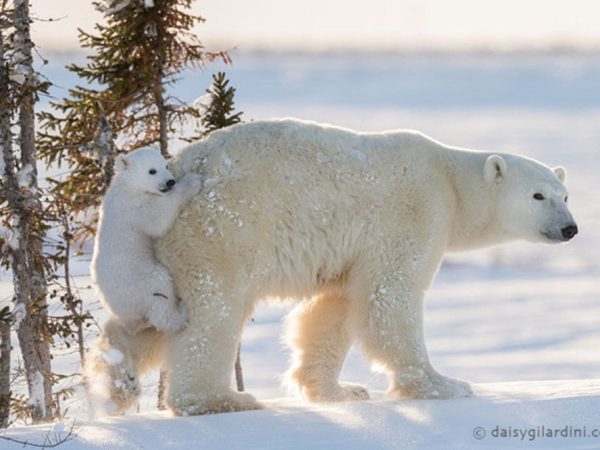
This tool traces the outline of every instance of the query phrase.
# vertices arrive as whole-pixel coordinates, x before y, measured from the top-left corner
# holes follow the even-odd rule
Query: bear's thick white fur
[[[202,175],[205,188],[187,206],[169,232],[157,242],[157,256],[170,270],[180,296],[189,310],[189,324],[182,332],[168,339],[165,366],[169,370],[167,403],[176,414],[190,414],[259,408],[259,404],[251,396],[230,390],[232,368],[243,325],[262,298],[297,298],[299,306],[286,323],[295,360],[289,374],[309,400],[336,401],[369,398],[365,387],[337,382],[349,346],[358,340],[370,361],[384,368],[390,375],[389,393],[394,397],[415,399],[469,396],[469,384],[442,376],[430,364],[423,336],[423,298],[446,252],[478,248],[517,239],[546,242],[566,240],[561,230],[574,224],[565,202],[564,168],[551,169],[531,159],[514,155],[470,151],[447,147],[417,132],[358,133],[335,127],[287,119],[241,124],[212,134],[206,140],[187,147],[172,166],[179,175],[192,172]],[[543,201],[532,198],[535,193],[543,196]]]
[[[165,234],[172,225],[185,203],[198,192],[201,185],[198,175],[190,175],[177,183],[167,168],[167,163],[157,149],[141,149],[126,155],[120,155],[115,163],[116,172],[102,203],[91,268],[92,278],[99,288],[104,305],[132,334],[151,325],[162,331],[175,332],[185,326],[187,319],[185,307],[178,303],[170,274],[167,268],[157,262],[154,253],[153,240]]]

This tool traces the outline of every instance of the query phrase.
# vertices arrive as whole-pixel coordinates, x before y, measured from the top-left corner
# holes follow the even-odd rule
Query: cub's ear
[[[126,155],[124,154],[119,154],[116,159],[115,162],[115,169],[116,171],[121,172],[127,169],[129,162]]]
[[[506,175],[507,170],[507,166],[505,160],[501,156],[497,155],[490,155],[487,159],[484,165],[484,178],[486,182],[490,183],[494,181],[501,181]]]
[[[558,166],[553,169],[553,170],[560,182],[564,184],[564,183],[566,180],[566,170],[565,168],[561,166]]]

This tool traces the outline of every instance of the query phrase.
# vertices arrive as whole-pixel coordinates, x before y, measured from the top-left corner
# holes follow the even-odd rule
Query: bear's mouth
[[[158,190],[162,193],[166,193],[170,191],[171,191],[172,187],[168,186],[165,186],[165,187]]]
[[[546,231],[541,231],[540,234],[550,243],[554,243],[556,244],[559,243],[567,241],[562,236]]]

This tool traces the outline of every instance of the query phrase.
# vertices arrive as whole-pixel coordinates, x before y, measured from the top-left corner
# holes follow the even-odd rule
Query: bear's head
[[[535,242],[563,242],[571,239],[578,233],[578,228],[568,208],[568,193],[565,187],[566,171],[563,167],[550,168],[532,159],[514,155],[490,155],[484,164],[484,179],[497,193],[498,216],[502,229],[508,236]]]
[[[161,195],[168,193],[174,187],[176,182],[167,165],[167,162],[158,149],[151,149],[146,148],[139,149],[127,154],[122,154],[117,157],[115,163],[116,176],[123,182],[127,184],[128,188],[150,194]]]

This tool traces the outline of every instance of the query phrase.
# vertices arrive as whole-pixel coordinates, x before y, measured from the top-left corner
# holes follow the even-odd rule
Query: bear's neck
[[[497,205],[498,187],[484,181],[484,164],[488,157],[494,153],[463,150],[452,150],[443,156],[450,183],[454,192],[455,200],[451,229],[448,239],[447,250],[452,251],[460,251],[476,249],[509,241],[514,239],[503,228],[499,209]]]

